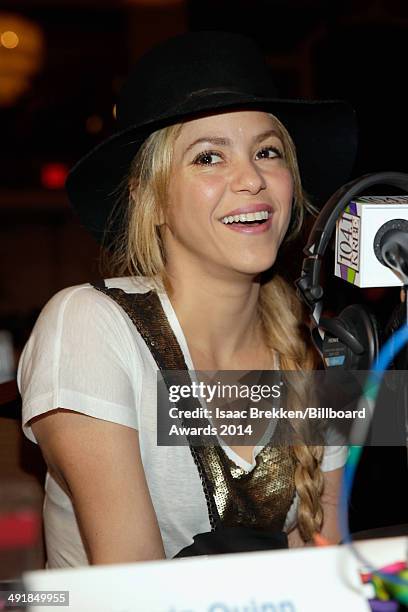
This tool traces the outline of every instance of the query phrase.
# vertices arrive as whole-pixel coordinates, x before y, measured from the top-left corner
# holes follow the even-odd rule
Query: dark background
[[[286,0],[149,0],[3,0],[0,12],[0,33],[14,29],[19,36],[19,45],[10,49],[0,43],[0,329],[11,332],[16,361],[42,305],[59,289],[98,277],[98,247],[80,226],[71,210],[62,187],[65,172],[78,158],[111,133],[115,126],[113,111],[117,93],[130,65],[154,43],[185,30],[216,29],[244,32],[258,40],[269,60],[282,97],[337,98],[350,100],[357,112],[360,131],[360,144],[353,177],[379,170],[408,171],[407,146],[408,130],[405,75],[407,62],[408,6],[405,0]],[[351,520],[355,530],[407,522],[406,491],[406,453],[404,449],[367,449],[359,471],[353,501]],[[397,289],[360,291],[332,278],[326,271],[327,309],[334,313],[346,304],[360,301],[370,305],[384,328],[398,299]],[[300,273],[302,243],[291,253],[291,278]]]

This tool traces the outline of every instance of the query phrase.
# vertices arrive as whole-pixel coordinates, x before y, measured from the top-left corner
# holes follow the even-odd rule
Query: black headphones
[[[360,195],[369,188],[375,185],[384,185],[398,188],[408,193],[408,174],[393,172],[384,172],[365,175],[346,184],[336,191],[327,202],[317,217],[312,229],[306,246],[303,251],[306,256],[303,261],[301,277],[295,283],[300,297],[311,311],[312,331],[312,339],[323,360],[325,367],[339,367],[356,370],[369,370],[378,353],[380,344],[378,325],[375,316],[360,304],[348,305],[336,318],[321,318],[324,292],[321,283],[321,263],[339,218],[352,199]]]

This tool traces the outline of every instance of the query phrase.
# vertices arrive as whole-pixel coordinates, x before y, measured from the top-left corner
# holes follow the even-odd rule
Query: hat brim
[[[349,179],[357,152],[357,128],[354,110],[344,101],[330,101],[289,100],[224,93],[212,94],[209,98],[192,99],[145,124],[134,125],[118,132],[95,147],[73,167],[67,178],[66,187],[70,201],[79,216],[81,222],[98,242],[102,242],[107,222],[123,188],[123,182],[129,172],[131,162],[141,145],[152,132],[161,128],[199,115],[243,108],[249,108],[272,113],[284,124],[295,143],[303,187],[317,208],[321,208],[332,194]],[[111,228],[111,234],[115,234],[117,229],[114,224]]]

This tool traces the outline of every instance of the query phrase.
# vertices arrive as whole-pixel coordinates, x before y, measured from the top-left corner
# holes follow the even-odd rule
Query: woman
[[[23,423],[26,436],[39,443],[48,466],[44,515],[49,567],[156,559],[183,554],[198,534],[206,533],[223,523],[234,528],[245,527],[288,533],[289,546],[305,545],[316,531],[337,542],[337,497],[345,450],[341,447],[294,447],[278,457],[267,445],[226,447],[212,456],[185,446],[156,446],[156,369],[169,363],[194,370],[255,370],[312,368],[312,358],[299,328],[301,311],[294,292],[273,270],[280,246],[299,230],[306,205],[290,131],[296,142],[302,173],[311,196],[325,197],[346,180],[355,152],[354,115],[347,105],[335,102],[317,103],[277,99],[265,61],[253,42],[239,35],[217,32],[190,33],[167,41],[144,56],[125,85],[118,106],[119,131],[80,161],[70,174],[67,185],[69,195],[85,226],[106,245],[117,276],[94,288],[88,284],[61,290],[44,308],[21,357],[18,378],[23,400]],[[223,470],[223,491],[218,490],[211,469]],[[267,467],[260,481],[257,459],[261,457]]]

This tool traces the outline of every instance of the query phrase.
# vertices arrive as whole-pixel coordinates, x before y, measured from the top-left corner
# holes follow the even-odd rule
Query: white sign
[[[95,611],[100,612],[325,612],[343,612],[349,610],[355,612],[367,612],[369,608],[359,576],[359,564],[347,546],[295,549],[289,550],[189,558],[130,564],[28,572],[23,576],[27,591],[69,591],[69,612]],[[406,547],[405,537],[358,542],[358,549],[378,567],[404,558]],[[62,606],[37,606],[29,609],[38,612],[65,612]]]

